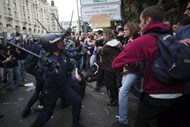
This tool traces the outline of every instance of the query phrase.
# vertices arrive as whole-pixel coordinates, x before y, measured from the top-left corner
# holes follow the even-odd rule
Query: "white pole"
[[[78,21],[78,33],[80,30],[80,20],[79,13],[79,9],[78,0],[76,0],[77,5],[77,9]]]

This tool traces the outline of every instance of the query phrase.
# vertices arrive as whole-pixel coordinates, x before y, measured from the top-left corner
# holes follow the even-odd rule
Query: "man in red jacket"
[[[153,76],[151,72],[150,63],[154,60],[158,50],[157,38],[148,34],[154,32],[160,33],[169,32],[169,26],[162,23],[164,16],[164,12],[160,7],[156,6],[151,6],[144,9],[140,16],[140,25],[142,36],[136,39],[131,43],[128,44],[120,54],[116,57],[112,63],[112,67],[120,72],[123,70],[124,65],[129,63],[140,62],[144,62],[145,64],[143,70],[143,74],[144,78],[143,80],[142,91],[143,91],[135,123],[135,127],[145,127],[149,126],[150,121],[160,116],[160,115],[169,111],[175,111],[174,118],[176,119],[171,124],[172,127],[180,127],[178,117],[183,114],[177,114],[177,112],[180,112],[185,102],[183,94],[185,89],[185,84],[176,84],[170,85],[164,84],[156,80]]]

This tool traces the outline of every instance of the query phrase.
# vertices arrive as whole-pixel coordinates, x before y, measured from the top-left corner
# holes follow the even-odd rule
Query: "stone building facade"
[[[56,6],[55,5],[53,0],[51,1],[51,5],[46,1],[48,0],[0,0],[0,38],[6,38],[8,39],[12,37],[16,34],[18,33],[23,35],[23,37],[28,37],[36,35],[42,35],[46,33],[46,29],[49,32],[56,32],[60,31],[60,28],[57,23],[52,13],[57,17],[59,17],[58,14],[58,10]],[[45,28],[45,30],[40,24],[40,22]]]

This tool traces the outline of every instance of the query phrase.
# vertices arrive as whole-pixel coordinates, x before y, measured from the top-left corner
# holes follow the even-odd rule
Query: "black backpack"
[[[175,84],[185,82],[190,79],[190,46],[185,46],[185,45],[180,43],[175,36],[168,34],[150,33],[150,35],[151,35],[158,38],[158,46],[159,48],[158,53],[155,60],[151,64],[151,68],[152,72],[156,79],[157,79],[161,82],[168,84]]]
[[[26,72],[34,76],[37,76],[38,74],[38,68],[37,63],[39,58],[31,54],[28,54],[25,60],[24,67]],[[33,44],[31,47],[30,51],[38,55],[39,55],[42,48],[43,47],[39,44]]]

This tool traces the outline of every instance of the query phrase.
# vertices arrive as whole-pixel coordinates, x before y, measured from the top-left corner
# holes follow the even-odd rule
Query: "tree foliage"
[[[183,15],[184,12],[187,5],[189,1],[190,0],[121,0],[121,10],[122,20],[120,21],[115,21],[111,23],[113,28],[114,26],[115,25],[120,24],[124,25],[126,23],[131,21],[136,22],[138,22],[140,14],[145,7],[153,5],[157,5],[161,7],[162,7],[165,12],[166,15],[165,20],[168,20],[172,25],[174,22],[178,22],[182,23]]]

